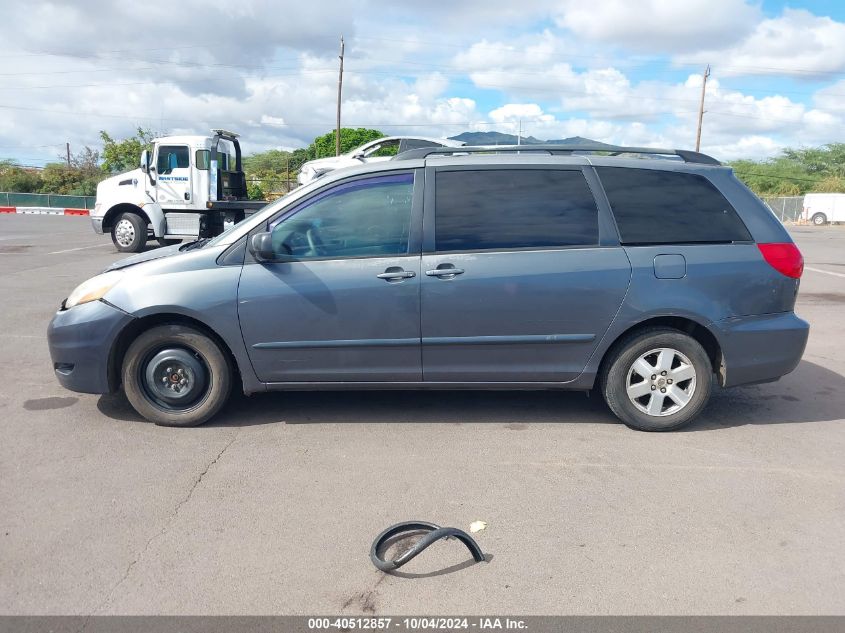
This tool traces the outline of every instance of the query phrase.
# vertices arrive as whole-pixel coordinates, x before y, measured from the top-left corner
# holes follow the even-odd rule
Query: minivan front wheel
[[[228,398],[232,383],[232,370],[227,356],[214,340],[196,329],[179,325],[164,325],[152,328],[138,336],[129,347],[124,360],[122,374],[124,390],[134,409],[147,420],[166,426],[194,426],[205,422],[220,410]]]
[[[601,388],[606,402],[615,415],[630,427],[647,431],[662,431],[676,429],[688,423],[696,417],[706,404],[712,389],[713,373],[711,362],[701,344],[687,334],[668,328],[653,328],[636,333],[619,344],[606,364],[601,380]]]

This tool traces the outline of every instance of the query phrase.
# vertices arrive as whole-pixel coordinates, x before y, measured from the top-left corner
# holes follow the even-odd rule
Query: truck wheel
[[[811,221],[816,226],[821,226],[827,224],[827,216],[823,213],[817,213],[812,216]]]
[[[228,358],[215,341],[196,329],[179,325],[163,325],[151,329],[141,334],[128,348],[122,368],[122,381],[127,398],[135,410],[146,419],[159,425],[187,427],[202,424],[218,412],[228,399],[232,384],[233,372]]]
[[[692,421],[706,405],[712,388],[713,372],[710,360],[702,346],[694,339],[686,334],[670,328],[652,328],[635,333],[620,343],[609,358],[601,377],[601,390],[611,411],[628,426],[643,431],[664,431],[676,429]]]
[[[144,249],[147,239],[147,225],[144,219],[135,213],[129,212],[125,212],[119,216],[112,228],[111,234],[113,242],[117,250],[121,252],[140,252]]]

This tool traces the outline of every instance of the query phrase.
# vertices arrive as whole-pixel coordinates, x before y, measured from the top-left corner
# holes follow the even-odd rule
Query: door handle
[[[416,273],[412,271],[406,271],[400,267],[389,267],[384,272],[377,275],[377,278],[386,280],[390,282],[395,282],[415,277]]]
[[[425,271],[426,276],[450,279],[465,272],[463,269],[457,268],[450,264],[441,264],[438,268]]]

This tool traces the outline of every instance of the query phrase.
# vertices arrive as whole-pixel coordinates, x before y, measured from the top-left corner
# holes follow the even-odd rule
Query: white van
[[[832,222],[845,222],[845,193],[809,193],[805,195],[803,203],[803,219],[810,221],[815,225],[820,226]]]

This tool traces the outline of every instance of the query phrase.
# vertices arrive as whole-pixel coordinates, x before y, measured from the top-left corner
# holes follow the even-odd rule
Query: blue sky
[[[785,147],[845,141],[845,2],[782,2],[737,0],[522,0],[518,3],[490,0],[414,3],[362,0],[311,2],[283,0],[187,0],[177,3],[152,0],[139,4],[84,0],[63,6],[37,0],[28,3],[0,0],[0,10],[14,26],[0,59],[4,90],[0,96],[0,157],[38,166],[55,159],[69,141],[73,150],[99,145],[99,129],[126,136],[138,125],[169,133],[204,133],[211,127],[227,127],[243,133],[245,151],[300,147],[334,126],[338,38],[346,38],[343,114],[345,125],[364,125],[392,133],[449,136],[467,130],[496,130],[515,133],[521,119],[524,133],[543,139],[582,136],[619,144],[689,147],[693,146],[702,70],[711,64],[701,149],[724,159],[772,157]]]

